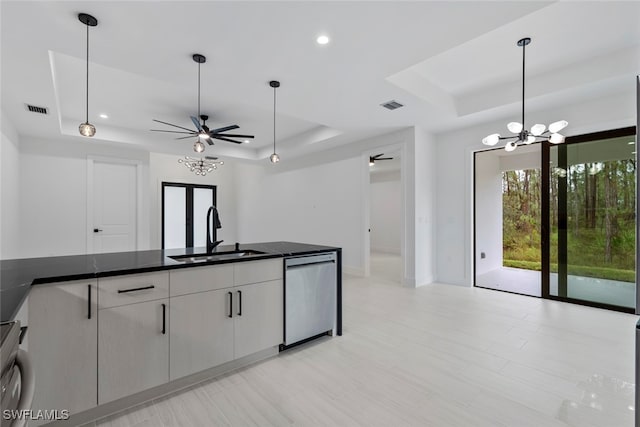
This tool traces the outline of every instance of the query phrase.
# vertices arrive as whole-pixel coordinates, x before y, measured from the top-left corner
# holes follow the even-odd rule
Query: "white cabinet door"
[[[232,360],[234,355],[233,336],[234,324],[231,315],[232,288],[185,295],[171,298],[170,311],[171,315],[170,336],[170,379],[172,380],[201,371]]]
[[[283,282],[282,279],[234,287],[233,297],[234,309],[234,357],[238,358],[281,344],[283,340]]]
[[[168,382],[169,374],[169,314],[168,299],[157,300],[103,309],[99,311],[98,331],[99,335],[98,370],[98,403],[102,404]]]
[[[32,409],[37,410],[68,409],[71,414],[95,407],[97,403],[97,369],[96,365],[98,344],[97,329],[97,280],[87,280],[34,286],[30,292],[28,303],[28,317],[29,355],[32,361],[36,379],[36,387]]]

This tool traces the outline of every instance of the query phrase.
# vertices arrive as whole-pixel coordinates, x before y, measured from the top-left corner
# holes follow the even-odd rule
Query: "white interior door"
[[[94,237],[89,239],[92,243],[92,247],[88,248],[89,252],[98,253],[131,251],[136,250],[137,180],[137,168],[135,164],[124,164],[100,162],[95,161],[93,165],[93,201],[92,205],[93,215],[93,224],[89,224],[91,228],[88,232]]]

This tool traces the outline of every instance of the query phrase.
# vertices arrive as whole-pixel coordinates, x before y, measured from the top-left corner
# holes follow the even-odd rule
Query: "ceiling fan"
[[[254,139],[253,135],[230,134],[225,132],[240,128],[236,124],[214,129],[209,129],[205,122],[209,119],[209,115],[200,114],[200,65],[206,61],[206,57],[200,54],[194,54],[192,57],[195,62],[198,63],[198,117],[189,116],[196,129],[195,130],[155,119],[153,121],[181,129],[180,131],[174,130],[151,129],[150,131],[182,134],[186,134],[187,136],[176,138],[177,139],[185,139],[195,137],[196,135],[197,139],[194,145],[194,151],[199,152],[203,152],[205,147],[203,142],[207,142],[210,145],[214,145],[213,139],[216,139],[239,144],[243,143],[245,139]],[[235,140],[240,137],[243,140]]]
[[[381,160],[391,160],[394,158],[392,157],[381,157],[384,156],[384,153],[382,153],[372,156],[369,157],[369,165],[372,166],[374,165],[376,161]]]

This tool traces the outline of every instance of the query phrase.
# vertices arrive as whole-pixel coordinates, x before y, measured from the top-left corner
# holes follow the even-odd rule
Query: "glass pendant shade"
[[[510,152],[515,150],[517,146],[516,142],[514,141],[509,141],[505,146],[505,151]]]
[[[564,120],[560,120],[549,125],[549,131],[552,133],[556,133],[565,128],[568,124],[568,122]]]
[[[86,122],[79,125],[79,131],[82,136],[88,137],[92,137],[94,136],[96,132],[96,127],[91,124],[87,122]]]
[[[543,134],[546,129],[546,126],[543,124],[536,124],[531,127],[531,134],[535,136],[539,136]]]
[[[280,160],[279,155],[277,153],[273,153],[270,157],[270,161],[275,164],[276,162],[277,164]]]
[[[489,135],[482,140],[483,145],[487,145],[491,146],[496,145],[499,141],[500,135],[496,133],[497,134],[493,134]]]
[[[203,143],[199,140],[197,140],[194,144],[193,148],[195,152],[199,152],[198,153],[205,151],[205,147]]]
[[[559,144],[564,142],[565,141],[565,137],[563,135],[556,133],[554,133],[550,136],[549,141],[554,144]]]
[[[515,122],[511,122],[507,124],[507,127],[510,132],[517,134],[521,132],[523,128],[523,126],[521,123]]]

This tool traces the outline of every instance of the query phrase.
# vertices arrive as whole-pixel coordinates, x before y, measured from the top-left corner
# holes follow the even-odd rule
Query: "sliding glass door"
[[[542,155],[543,171],[542,194],[548,194],[543,199],[542,211],[546,213],[543,217],[543,297],[630,312],[634,312],[636,300],[636,276],[635,256],[636,234],[636,152],[635,127],[568,138],[565,144],[553,145],[545,142]]]

